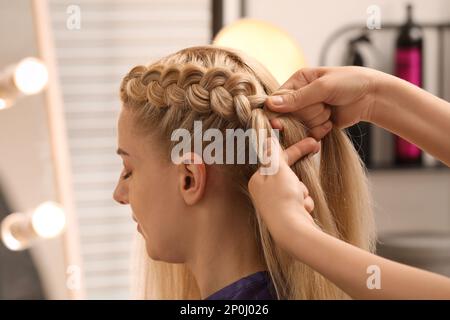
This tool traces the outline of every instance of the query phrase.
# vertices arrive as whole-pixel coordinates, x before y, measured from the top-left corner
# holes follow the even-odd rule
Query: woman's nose
[[[124,185],[119,182],[116,187],[114,191],[113,196],[114,200],[123,205],[128,204],[128,196]]]

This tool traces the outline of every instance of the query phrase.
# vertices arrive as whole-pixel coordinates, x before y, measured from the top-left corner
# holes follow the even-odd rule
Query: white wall
[[[409,231],[415,230],[432,231],[446,231],[450,230],[450,170],[443,168],[444,169],[428,170],[424,169],[412,170],[385,170],[372,172],[370,176],[375,203],[375,209],[379,232]]]
[[[360,23],[363,27],[366,23],[367,14],[366,10],[371,5],[378,5],[381,10],[382,23],[399,23],[404,22],[407,2],[413,4],[417,22],[444,21],[450,21],[450,3],[446,0],[364,0],[343,0],[339,1],[329,0],[317,0],[313,1],[299,0],[248,0],[248,13],[250,17],[261,19],[272,22],[288,31],[299,43],[304,51],[309,66],[317,66],[319,62],[319,53],[325,39],[338,28],[350,23]]]

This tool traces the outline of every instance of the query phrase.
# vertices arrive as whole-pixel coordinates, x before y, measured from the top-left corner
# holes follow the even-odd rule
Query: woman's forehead
[[[157,148],[154,143],[154,139],[151,134],[145,134],[144,132],[137,130],[136,124],[134,120],[134,114],[125,108],[122,109],[119,115],[118,124],[118,148],[122,149],[128,153],[130,158],[136,159],[143,158],[148,158],[148,156],[154,154]]]
[[[136,154],[136,144],[139,143],[139,138],[136,133],[134,129],[132,116],[131,116],[130,112],[126,110],[127,109],[123,107],[119,115],[117,133],[118,151],[125,151],[120,154],[131,156]]]

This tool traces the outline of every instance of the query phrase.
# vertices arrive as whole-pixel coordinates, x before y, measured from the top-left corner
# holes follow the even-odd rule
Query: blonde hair
[[[170,135],[176,128],[184,128],[193,132],[194,120],[201,120],[204,128],[215,128],[222,130],[229,128],[258,129],[263,128],[270,130],[269,118],[275,115],[264,108],[264,101],[268,95],[289,93],[285,90],[277,92],[279,85],[270,73],[259,63],[238,51],[216,46],[202,46],[188,48],[163,58],[151,65],[134,67],[123,79],[120,89],[121,99],[125,107],[133,111],[137,126],[148,132],[156,132],[171,146]],[[366,177],[362,163],[345,132],[334,128],[322,141],[319,169],[312,156],[308,156],[294,164],[291,168],[308,189],[315,202],[315,208],[312,215],[324,232],[371,252],[374,247],[375,232]],[[292,258],[274,242],[265,224],[254,211],[246,184],[258,166],[247,165],[225,165],[226,169],[236,177],[236,183],[229,188],[239,188],[247,198],[260,249],[279,299],[333,299],[348,298],[340,289],[306,265]],[[185,265],[152,261],[141,247],[142,254],[138,263],[141,268],[136,280],[140,288],[139,296],[143,298],[166,299],[200,299],[199,291],[193,276]],[[276,114],[284,128],[280,135],[280,144],[285,148],[307,136],[308,130],[298,120],[287,114]]]

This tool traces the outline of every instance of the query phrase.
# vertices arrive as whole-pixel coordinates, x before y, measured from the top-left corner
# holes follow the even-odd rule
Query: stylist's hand
[[[322,139],[331,129],[332,125],[342,129],[362,121],[370,122],[371,114],[375,104],[376,84],[383,73],[372,69],[361,67],[320,67],[316,68],[303,68],[296,72],[280,89],[295,90],[289,94],[269,97],[266,102],[267,107],[276,112],[291,112],[310,129],[310,135],[318,140]],[[282,129],[279,121],[273,118],[272,123],[273,128]]]
[[[261,174],[261,168],[253,175],[249,181],[248,187],[255,209],[267,226],[274,240],[287,251],[293,253],[296,248],[290,248],[291,243],[290,238],[293,234],[298,233],[298,227],[315,228],[317,227],[313,219],[310,214],[314,209],[314,204],[313,200],[309,195],[308,190],[291,169],[290,166],[305,156],[313,153],[317,153],[320,149],[320,144],[312,138],[309,137],[300,141],[283,151],[276,139],[273,140],[272,148],[268,148],[267,152],[272,153],[278,153],[279,166],[276,174],[268,175]]]

